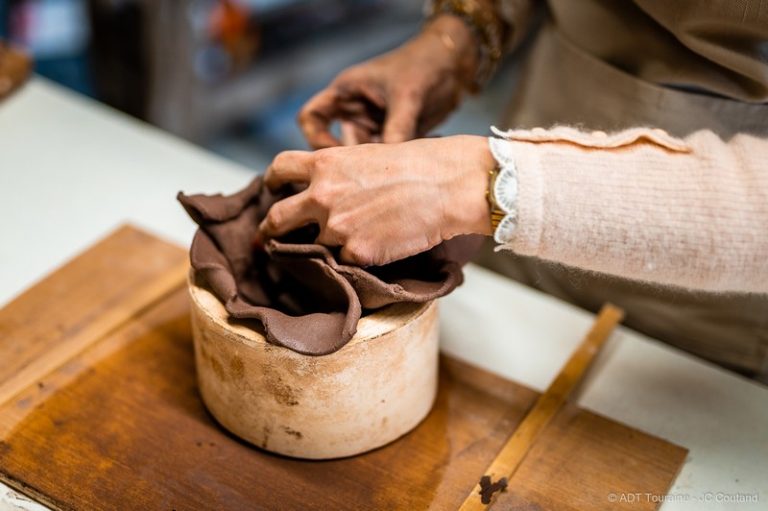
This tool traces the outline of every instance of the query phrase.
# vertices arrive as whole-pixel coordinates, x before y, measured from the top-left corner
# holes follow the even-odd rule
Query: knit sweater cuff
[[[500,167],[500,177],[506,176],[506,179],[497,180],[497,187],[515,188],[514,204],[508,204],[505,209],[506,216],[494,234],[494,239],[500,245],[494,250],[511,249],[518,253],[526,255],[536,255],[540,244],[543,216],[543,183],[539,153],[526,144],[492,137],[489,141],[491,151]],[[498,202],[504,203],[498,199],[501,190],[494,190]]]

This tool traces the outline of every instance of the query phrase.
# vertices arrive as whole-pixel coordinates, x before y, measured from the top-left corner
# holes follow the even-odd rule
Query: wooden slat
[[[0,388],[0,403],[7,401],[29,384],[39,379],[80,352],[90,343],[112,330],[144,308],[184,283],[188,265],[185,250],[162,241],[130,226],[124,226],[34,286],[0,310]]]
[[[490,487],[484,490],[479,482],[465,500],[461,507],[461,511],[481,511],[490,507],[496,498],[507,485],[508,481],[523,461],[531,447],[551,421],[563,407],[570,395],[579,383],[615,327],[625,315],[622,310],[607,303],[602,308],[589,332],[558,374],[502,448],[483,475],[484,483]]]

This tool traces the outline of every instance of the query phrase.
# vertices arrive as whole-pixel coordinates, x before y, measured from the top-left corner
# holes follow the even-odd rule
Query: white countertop
[[[127,220],[171,241],[187,245],[195,228],[174,198],[177,191],[232,192],[247,183],[254,173],[115,111],[37,78],[0,106],[0,234],[0,305]],[[578,398],[579,405],[689,448],[689,456],[662,510],[768,510],[768,388],[727,372],[622,327],[606,347]],[[477,267],[469,266],[465,285],[441,302],[442,347],[447,352],[542,391],[590,327],[592,315]],[[41,508],[0,485],[0,511]],[[733,503],[741,495],[758,502]]]

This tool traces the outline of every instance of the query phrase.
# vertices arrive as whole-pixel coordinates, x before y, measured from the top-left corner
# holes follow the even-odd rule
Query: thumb
[[[420,98],[410,94],[401,94],[393,99],[391,106],[388,109],[384,125],[383,134],[383,143],[397,143],[406,141],[415,138],[416,132],[417,121],[421,111],[422,102]]]

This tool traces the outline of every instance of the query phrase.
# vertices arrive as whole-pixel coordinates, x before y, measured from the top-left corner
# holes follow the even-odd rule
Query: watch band
[[[496,200],[494,190],[497,177],[499,173],[499,167],[495,167],[489,171],[489,185],[486,193],[486,197],[489,205],[492,232],[496,231],[499,225],[506,215],[506,212],[500,208]]]

